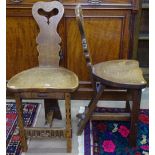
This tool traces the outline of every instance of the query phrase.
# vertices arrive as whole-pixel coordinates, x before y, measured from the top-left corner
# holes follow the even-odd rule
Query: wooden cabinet
[[[139,32],[138,43],[137,55],[137,59],[138,59],[143,70],[145,79],[148,81],[149,81],[149,0],[143,0],[141,4],[141,8],[140,23],[139,30],[140,28]]]
[[[6,30],[7,36],[7,47],[6,45],[7,51],[6,59],[7,61],[7,79],[9,79],[14,75],[19,72],[25,69],[33,67],[38,65],[37,57],[38,55],[36,47],[35,37],[38,32],[38,30],[37,26],[32,17],[28,16],[24,17],[21,15],[17,16],[8,16],[7,19],[7,26]]]
[[[136,28],[135,39],[136,37],[136,42],[134,47],[134,51],[133,58],[138,60],[142,69],[144,74],[144,78],[146,79],[148,84],[149,84],[149,0],[141,0],[140,3],[140,8],[137,20]]]
[[[117,59],[128,58],[129,52],[129,43],[130,37],[129,32],[130,26],[129,22],[130,20],[131,14],[126,11],[127,10],[115,10],[115,12],[111,11],[112,10],[107,10],[95,8],[89,9],[85,8],[84,10],[85,26],[86,34],[90,51],[92,58],[93,63],[98,63],[103,61]],[[87,68],[83,56],[80,38],[80,34],[77,25],[76,21],[74,17],[70,17],[66,14],[67,39],[67,68],[68,68],[75,72],[79,77],[81,81],[85,81],[89,80],[87,72]]]
[[[80,34],[76,22],[74,10],[76,5],[80,2],[82,6],[84,14],[86,34],[88,41],[93,63],[97,63],[103,61],[115,59],[126,59],[132,57],[134,34],[134,30],[135,16],[138,12],[139,6],[139,1],[131,0],[105,0],[101,2],[96,0],[94,5],[94,0],[89,1],[83,0],[64,0],[63,2],[65,9],[65,13],[63,18],[60,23],[58,30],[62,39],[62,49],[63,57],[61,61],[61,65],[75,72],[78,76],[80,80],[81,85],[85,86],[86,83],[88,84],[90,82],[83,82],[89,80],[88,72],[86,66],[82,53],[82,48],[80,40]],[[12,76],[21,71],[38,65],[37,57],[38,53],[36,49],[36,44],[35,39],[39,30],[32,16],[31,10],[32,8],[32,4],[38,0],[24,0],[20,3],[16,4],[12,3],[11,0],[7,0],[7,79],[10,79]]]

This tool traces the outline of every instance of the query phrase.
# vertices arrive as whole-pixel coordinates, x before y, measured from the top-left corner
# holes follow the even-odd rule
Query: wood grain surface
[[[82,7],[84,14],[86,31],[86,35],[88,39],[88,43],[90,46],[90,50],[93,61],[93,63],[97,63],[102,61],[121,58],[128,58],[129,53],[133,53],[130,47],[131,33],[133,33],[131,29],[132,11],[133,9],[136,13],[138,1],[120,0],[119,1],[113,0],[108,1],[106,0],[99,5],[93,5],[89,3],[84,2]],[[39,31],[37,25],[34,20],[32,16],[32,4],[37,0],[24,0],[21,4],[15,5],[7,1],[7,79],[9,79],[14,75],[21,71],[38,65],[37,56],[38,58],[38,53],[36,47],[35,39]],[[58,28],[58,32],[62,40],[61,45],[62,48],[61,53],[61,58],[60,62],[61,66],[66,67],[76,73],[81,81],[88,81],[89,79],[88,73],[82,52],[82,47],[80,41],[80,35],[75,18],[75,14],[74,10],[76,5],[78,1],[68,0],[63,2],[65,9],[65,13],[62,19]]]

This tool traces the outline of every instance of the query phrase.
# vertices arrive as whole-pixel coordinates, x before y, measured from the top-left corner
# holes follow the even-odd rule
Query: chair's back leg
[[[140,109],[141,93],[141,89],[134,89],[136,90],[132,90],[132,97],[133,103],[131,113],[131,122],[130,129],[129,144],[132,146],[136,146],[137,130],[138,117]]]
[[[126,102],[126,108],[125,106],[126,112],[130,112],[130,104],[128,100]]]
[[[81,135],[86,125],[86,124],[90,118],[97,105],[97,103],[104,90],[104,87],[101,83],[98,89],[95,93],[95,95],[90,102],[88,106],[88,109],[85,113],[85,114],[84,118],[81,119],[78,125],[78,130],[77,135]]]
[[[130,112],[131,110],[129,100],[127,98],[126,103],[125,107],[126,111],[126,112]],[[131,91],[127,90],[127,96],[131,93],[129,92]]]
[[[70,94],[69,93],[65,93],[65,102],[66,116],[66,132],[67,146],[67,153],[70,153],[72,149],[72,140],[71,125],[71,109],[70,98]]]
[[[54,112],[53,118],[58,119],[60,119],[61,121],[62,117],[58,103],[58,100],[56,99],[44,99],[45,114],[45,119],[47,122],[47,117],[49,112],[52,111]]]
[[[21,147],[23,152],[27,152],[28,147],[27,146],[26,134],[24,129],[24,125],[23,112],[22,101],[19,95],[15,95],[16,104],[16,108],[18,117],[18,121],[19,133],[21,140]]]

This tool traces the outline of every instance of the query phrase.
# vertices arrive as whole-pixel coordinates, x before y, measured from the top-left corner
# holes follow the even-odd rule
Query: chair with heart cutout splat
[[[37,44],[37,48],[39,53],[39,66],[21,72],[17,74],[8,81],[7,86],[8,90],[14,93],[16,101],[16,105],[18,117],[18,121],[19,131],[21,139],[21,143],[22,151],[26,152],[28,148],[27,143],[27,137],[33,137],[37,138],[46,137],[62,137],[66,138],[67,142],[67,152],[71,152],[72,148],[71,125],[71,114],[70,99],[71,93],[77,89],[78,85],[78,77],[71,71],[65,68],[59,66],[59,53],[61,49],[60,46],[61,38],[57,32],[57,28],[58,24],[62,17],[64,13],[64,7],[60,2],[56,1],[50,2],[38,2],[33,5],[32,12],[34,18],[39,26],[40,30],[36,40]],[[23,116],[22,103],[22,99],[48,99],[50,98],[65,99],[66,123],[66,128],[32,128],[24,127]],[[52,11],[52,10],[56,9],[58,13],[48,18],[45,16],[38,13],[40,9],[47,13]]]

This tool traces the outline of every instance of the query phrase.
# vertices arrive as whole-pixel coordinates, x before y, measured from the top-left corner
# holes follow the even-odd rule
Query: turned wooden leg
[[[104,90],[104,86],[102,85],[100,85],[98,89],[95,93],[95,95],[90,102],[88,106],[88,110],[86,112],[85,110],[84,118],[81,119],[78,124],[78,130],[77,135],[81,135],[86,125],[86,124],[90,118],[97,105],[97,103]]]
[[[21,98],[17,95],[15,97],[16,102],[16,106],[18,118],[18,122],[19,132],[21,143],[21,147],[23,152],[26,152],[28,148],[27,145],[26,134],[25,133],[24,126],[23,111],[22,102]]]
[[[138,119],[140,109],[141,93],[141,89],[134,89],[136,90],[132,90],[132,97],[133,103],[131,113],[131,122],[130,131],[129,142],[130,146],[136,146],[137,135],[137,131]]]
[[[45,114],[45,119],[47,123],[48,121],[48,117],[51,112],[53,112],[53,120],[55,118],[56,119],[60,119],[61,121],[62,117],[58,103],[58,100],[56,99],[44,99]]]
[[[71,94],[67,93],[65,95],[65,101],[66,115],[66,132],[67,146],[67,153],[71,153],[72,149],[72,140],[71,125],[71,110],[70,99],[70,95]]]

